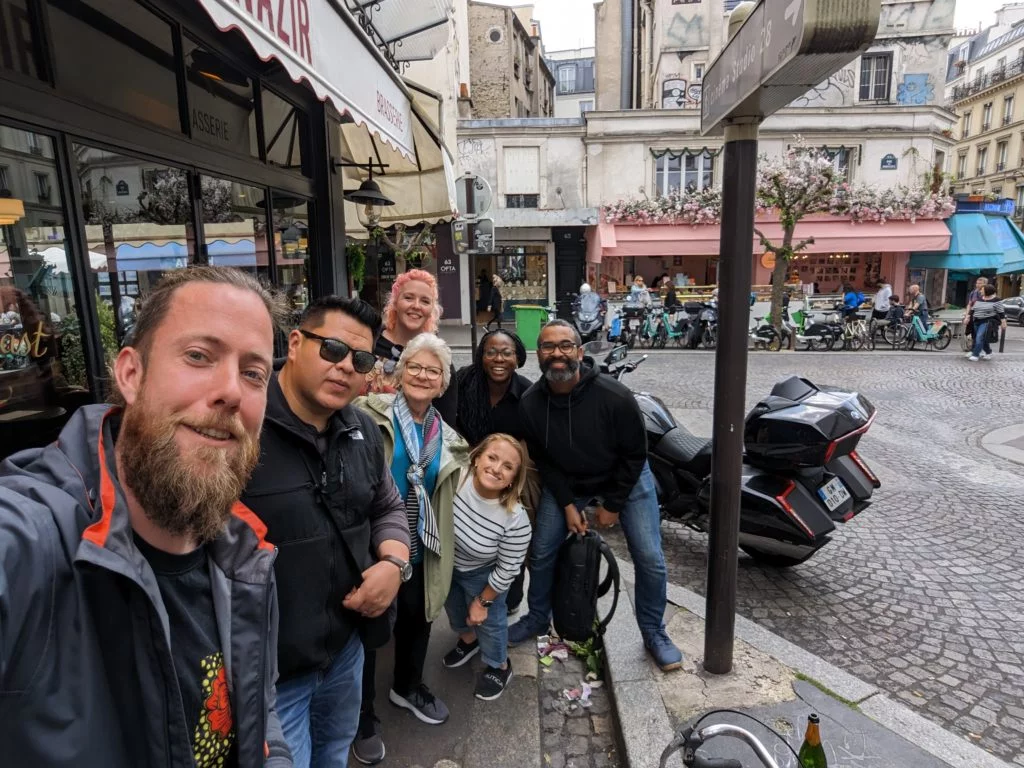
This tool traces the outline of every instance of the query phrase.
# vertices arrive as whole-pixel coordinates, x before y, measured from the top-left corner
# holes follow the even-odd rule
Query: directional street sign
[[[805,93],[861,53],[874,40],[880,15],[881,0],[760,0],[740,28],[708,69],[703,80],[701,132],[705,135],[720,128],[725,117],[749,117],[763,119]]]

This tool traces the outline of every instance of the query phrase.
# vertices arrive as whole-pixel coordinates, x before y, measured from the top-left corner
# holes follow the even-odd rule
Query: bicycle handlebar
[[[750,746],[765,768],[779,768],[778,764],[757,737],[744,728],[726,723],[721,723],[708,726],[699,730],[688,727],[681,731],[663,752],[660,761],[660,768],[665,768],[669,757],[679,749],[683,749],[683,764],[689,768],[743,768],[741,763],[736,759],[706,757],[697,753],[697,749],[709,740],[719,736],[730,736],[741,740]]]

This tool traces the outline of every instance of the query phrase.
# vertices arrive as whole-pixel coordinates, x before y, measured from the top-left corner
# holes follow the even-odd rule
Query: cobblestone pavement
[[[760,353],[750,355],[747,406],[752,406],[778,380],[793,372],[817,382],[859,389],[878,407],[879,415],[858,449],[884,483],[869,509],[835,534],[835,539],[808,562],[784,571],[760,567],[741,554],[739,565],[738,610],[744,616],[888,692],[926,716],[1016,765],[1024,765],[1024,560],[1019,547],[1024,538],[1024,468],[981,449],[981,436],[997,427],[1024,421],[1024,331],[1011,327],[1005,354],[989,362],[969,363],[961,353]],[[629,386],[658,394],[684,423],[700,434],[710,435],[714,363],[710,353],[656,353],[628,378]],[[706,571],[706,536],[667,522],[662,531],[671,580],[703,594]],[[621,557],[626,557],[624,542],[618,532],[609,537]]]
[[[621,764],[617,744],[617,730],[608,688],[602,686],[592,690],[589,709],[567,700],[562,691],[578,688],[587,673],[583,659],[570,657],[566,662],[555,661],[550,667],[540,667],[539,692],[541,711],[543,765],[547,768],[618,768]]]

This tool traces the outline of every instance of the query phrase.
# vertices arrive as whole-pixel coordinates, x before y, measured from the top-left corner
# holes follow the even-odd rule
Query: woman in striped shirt
[[[985,284],[982,289],[982,297],[974,302],[971,309],[972,321],[974,329],[974,345],[968,359],[973,362],[990,358],[992,354],[990,343],[990,336],[991,330],[996,328],[997,322],[1005,330],[1006,324],[1005,310],[1002,301],[998,298],[995,286]]]
[[[530,522],[520,500],[526,477],[525,455],[518,440],[504,433],[495,433],[485,438],[470,454],[470,470],[454,501],[455,554],[453,580],[445,607],[452,628],[459,634],[457,644],[442,660],[448,668],[460,667],[480,651],[485,666],[476,684],[475,697],[491,701],[501,695],[512,676],[512,666],[507,654],[507,613],[505,597],[526,556],[531,536]]]

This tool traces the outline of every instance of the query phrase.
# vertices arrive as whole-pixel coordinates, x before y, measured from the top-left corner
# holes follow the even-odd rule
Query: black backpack
[[[556,564],[552,601],[553,622],[557,634],[564,640],[584,642],[595,636],[600,639],[615,611],[619,595],[620,577],[615,557],[606,542],[595,531],[589,530],[584,535],[570,534],[561,546]],[[614,587],[613,601],[610,611],[603,619],[599,619],[597,608],[598,599],[608,593]],[[603,582],[599,579],[602,558],[608,565],[608,572]]]

